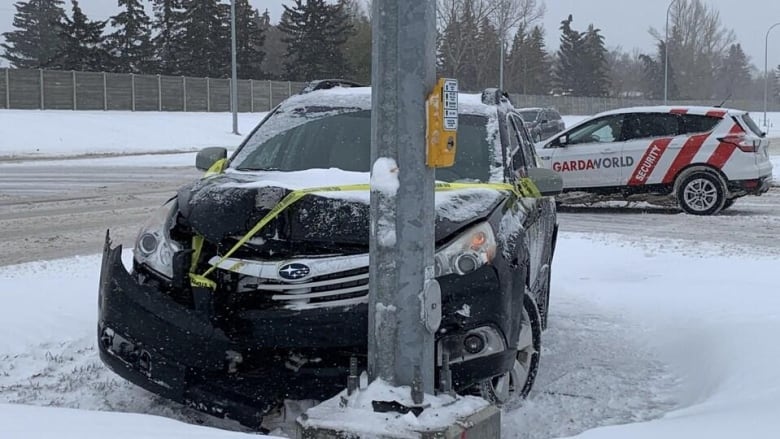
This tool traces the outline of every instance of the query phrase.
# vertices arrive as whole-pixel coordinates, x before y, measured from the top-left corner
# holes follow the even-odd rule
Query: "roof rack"
[[[503,103],[511,103],[507,92],[497,88],[487,88],[482,92],[481,99],[482,103],[489,105],[497,105]]]
[[[304,94],[319,90],[324,90],[331,89],[337,87],[343,87],[347,88],[358,87],[363,87],[363,85],[350,80],[340,79],[324,79],[320,80],[316,80],[309,82],[305,88],[299,94]]]

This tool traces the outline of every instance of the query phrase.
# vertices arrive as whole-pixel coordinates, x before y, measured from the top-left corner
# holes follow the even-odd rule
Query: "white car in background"
[[[700,107],[638,107],[605,112],[582,121],[543,143],[536,144],[543,165],[560,173],[563,177],[565,191],[629,197],[638,194],[671,195],[683,211],[697,215],[711,215],[731,206],[737,198],[747,195],[759,195],[769,190],[772,179],[772,166],[768,154],[769,141],[747,112],[731,109]]]

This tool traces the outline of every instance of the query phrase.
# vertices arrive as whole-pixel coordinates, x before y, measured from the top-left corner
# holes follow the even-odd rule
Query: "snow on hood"
[[[329,169],[314,169],[299,171],[284,172],[280,171],[255,171],[251,172],[228,169],[225,174],[244,180],[250,177],[252,181],[244,182],[230,181],[218,183],[221,187],[228,188],[257,189],[267,187],[278,187],[291,190],[297,190],[313,188],[370,184],[371,180],[369,173],[346,171],[340,169],[333,168]],[[455,222],[461,222],[478,217],[481,213],[495,205],[503,195],[501,191],[487,188],[468,188],[453,190],[439,191],[435,192],[435,205],[438,217]],[[370,204],[370,192],[363,190],[349,190],[345,191],[319,192],[315,194],[322,197],[366,204]]]

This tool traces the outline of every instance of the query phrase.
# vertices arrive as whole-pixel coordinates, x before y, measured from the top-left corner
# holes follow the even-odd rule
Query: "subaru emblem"
[[[304,278],[310,274],[310,268],[304,264],[298,263],[290,263],[284,265],[280,268],[278,272],[280,277],[287,280],[300,280]]]

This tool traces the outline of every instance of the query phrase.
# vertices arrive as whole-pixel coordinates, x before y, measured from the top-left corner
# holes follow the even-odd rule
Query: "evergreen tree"
[[[117,0],[119,8],[124,8],[118,15],[111,17],[111,25],[117,30],[107,37],[107,45],[114,59],[115,65],[114,71],[129,73],[141,73],[149,70],[152,52],[150,20],[139,0]]]
[[[372,32],[370,19],[360,5],[356,0],[339,0],[343,7],[349,17],[350,24],[353,30],[343,47],[345,56],[355,81],[365,84],[371,83],[371,72]]]
[[[570,26],[574,18],[570,14],[567,19],[561,22],[561,42],[555,67],[555,78],[557,86],[562,94],[569,94],[577,96],[606,96],[609,88],[609,73],[607,61],[607,52],[604,42],[604,37],[600,34],[600,30],[591,25],[586,32],[582,33],[575,30]]]
[[[216,0],[183,0],[183,25],[182,46],[180,66],[182,73],[200,77],[229,77],[230,69],[230,49],[229,6],[220,3]]]
[[[570,14],[567,19],[562,21],[560,28],[561,32],[560,45],[555,63],[554,72],[555,85],[560,93],[566,95],[575,93],[579,85],[580,76],[583,70],[581,60],[583,38],[580,32],[572,29],[571,24],[574,18]]]
[[[658,52],[656,58],[645,54],[639,56],[642,66],[643,73],[642,84],[642,90],[646,98],[659,100],[664,98],[664,82],[666,54],[665,52],[666,48],[664,41],[659,41],[658,46]],[[678,99],[679,95],[676,83],[676,77],[672,57],[669,57],[668,74],[668,89],[667,94],[669,99]]]
[[[523,94],[540,95],[549,93],[552,88],[549,56],[546,50],[544,39],[544,30],[539,26],[535,26],[529,32],[521,28],[516,34],[513,40],[511,52],[509,56],[507,77],[510,90]]]
[[[15,68],[41,68],[48,67],[52,60],[62,47],[62,42],[60,35],[65,14],[62,6],[63,0],[29,0],[25,2],[19,1],[14,4],[16,11],[13,22],[16,31],[2,33],[6,41],[1,45],[5,51],[3,55]]]
[[[510,52],[507,59],[507,67],[505,73],[505,82],[507,90],[523,94],[529,94],[526,79],[527,77],[528,63],[527,49],[529,41],[529,36],[525,28],[521,27],[514,35],[510,48]]]
[[[490,87],[499,87],[499,67],[501,55],[500,51],[505,50],[501,45],[500,37],[496,29],[488,18],[484,17],[480,24],[479,31],[476,42],[477,49],[477,68],[476,89],[481,90]]]
[[[350,72],[343,50],[346,42],[352,30],[349,20],[342,3],[330,5],[323,0],[295,0],[292,7],[285,5],[279,28],[286,36],[282,39],[287,45],[285,67],[287,77],[293,80],[304,81],[328,77],[348,77]]]
[[[260,25],[263,30],[265,38],[264,50],[265,56],[261,68],[267,79],[284,79],[284,66],[278,61],[284,58],[286,51],[286,43],[282,42],[286,34],[280,31],[278,27],[270,23],[270,17],[267,9],[260,17]]]
[[[79,7],[77,0],[72,0],[72,17],[65,16],[60,36],[64,44],[59,54],[55,56],[50,66],[58,69],[67,70],[90,71],[105,71],[111,66],[112,62],[110,54],[104,47],[104,39],[102,35],[107,21],[90,21]]]
[[[458,79],[460,90],[480,90],[477,78],[478,48],[476,43],[479,33],[479,27],[474,12],[473,0],[465,0],[462,7],[453,14],[453,18],[444,29],[438,44],[440,56],[439,66],[441,75]]]
[[[733,44],[729,47],[727,56],[722,60],[721,65],[717,72],[716,79],[716,98],[725,99],[730,97],[735,98],[745,98],[752,80],[748,58],[742,49],[740,44]]]
[[[582,39],[581,64],[581,75],[579,78],[576,95],[583,96],[595,96],[600,97],[608,95],[609,87],[609,73],[607,61],[607,52],[604,41],[604,37],[600,34],[600,30],[596,28],[591,24]]]
[[[154,57],[156,64],[156,71],[161,74],[170,75],[178,75],[183,74],[181,63],[184,57],[183,49],[184,29],[184,16],[181,0],[153,0],[154,17],[152,27],[156,33],[152,41]]]
[[[248,0],[236,0],[236,24],[237,46],[237,63],[238,77],[244,79],[258,79],[264,77],[261,67],[265,54],[262,49],[265,41],[265,27],[260,27],[263,23],[258,11],[249,4]]]

